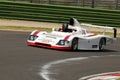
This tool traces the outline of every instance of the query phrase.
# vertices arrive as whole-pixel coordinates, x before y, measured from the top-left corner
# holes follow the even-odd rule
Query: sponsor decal
[[[97,48],[99,46],[97,45],[92,45],[92,48]]]
[[[39,39],[39,41],[42,41],[44,43],[56,43],[51,39]]]
[[[43,42],[49,43],[49,40],[45,39],[44,38]]]
[[[79,80],[120,80],[120,71],[116,72],[111,72],[98,74],[88,76],[80,78]]]

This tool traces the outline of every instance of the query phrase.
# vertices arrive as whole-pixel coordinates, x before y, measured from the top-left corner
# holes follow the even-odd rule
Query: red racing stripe
[[[90,37],[98,35],[96,34],[92,34],[87,36],[85,37]]]
[[[35,37],[40,31],[40,30],[36,30],[33,34]]]
[[[71,35],[67,35],[64,39],[64,40],[68,40],[70,36]]]

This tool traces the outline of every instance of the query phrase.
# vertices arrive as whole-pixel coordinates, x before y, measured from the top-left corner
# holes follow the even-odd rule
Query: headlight
[[[33,41],[39,37],[37,36],[30,35],[28,39],[32,41]]]
[[[61,40],[60,43],[61,45],[65,45],[65,41],[63,40]]]
[[[59,45],[65,45],[70,42],[65,40],[61,40],[56,44]]]

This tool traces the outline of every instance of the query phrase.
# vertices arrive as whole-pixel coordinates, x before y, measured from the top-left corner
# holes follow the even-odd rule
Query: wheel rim
[[[105,45],[105,43],[104,39],[101,39],[100,42],[99,46],[99,50],[103,50]]]
[[[74,39],[72,45],[72,50],[77,50],[78,48],[78,40],[76,39]]]
[[[74,44],[73,50],[77,50],[77,46],[78,48],[77,44],[78,43]]]
[[[102,44],[100,44],[100,50],[103,50],[104,49],[104,45]]]

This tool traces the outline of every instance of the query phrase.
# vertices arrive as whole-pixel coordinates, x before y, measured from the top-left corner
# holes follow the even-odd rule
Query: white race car
[[[100,28],[113,29],[114,33],[114,36],[112,37],[102,34],[89,33],[86,29],[82,28],[81,27],[79,23],[76,18],[71,18],[68,25],[68,23],[63,23],[62,27],[57,30],[54,29],[50,32],[42,31],[38,30],[34,30],[29,36],[27,41],[27,45],[32,46],[37,46],[47,48],[62,50],[103,50],[105,45],[111,44],[116,40],[116,36],[117,32],[116,28],[110,27],[102,27]]]

